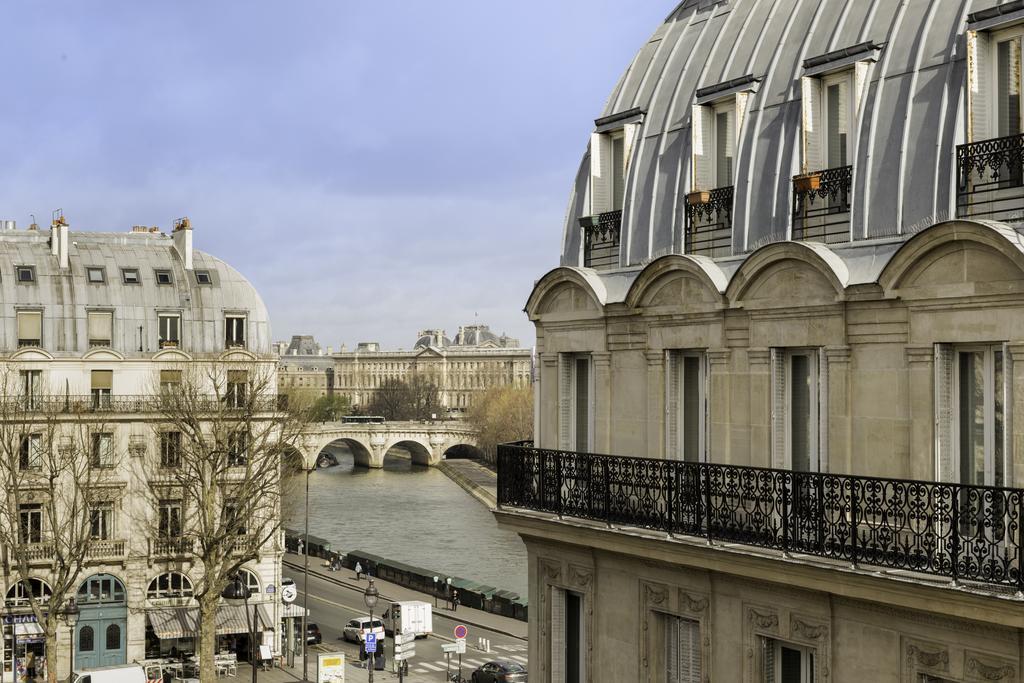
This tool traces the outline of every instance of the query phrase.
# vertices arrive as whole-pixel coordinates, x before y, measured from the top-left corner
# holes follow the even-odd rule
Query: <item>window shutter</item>
[[[828,472],[829,418],[829,370],[827,357],[824,348],[818,348],[818,409],[817,413],[818,423],[818,471]]]
[[[692,109],[693,183],[693,190],[708,190],[714,188],[714,180],[712,173],[714,146],[713,134],[714,130],[714,112],[712,107],[700,105],[694,105]]]
[[[566,626],[566,608],[565,591],[559,588],[551,587],[551,631],[550,635],[551,653],[551,659],[550,682],[555,683],[565,683]]]
[[[94,391],[98,389],[105,390],[112,390],[112,382],[113,370],[93,370],[91,373],[91,387]]]
[[[761,638],[762,643],[763,679],[766,683],[775,683],[775,640],[768,638]]]
[[[934,348],[934,369],[935,375],[934,386],[934,421],[936,470],[936,480],[943,482],[955,482],[957,478],[957,470],[953,452],[953,402],[952,398],[953,376],[953,350],[951,344],[936,344]]]
[[[786,410],[785,357],[784,350],[774,347],[770,351],[771,395],[772,468],[786,468]]]
[[[810,172],[823,169],[820,138],[821,116],[820,108],[821,90],[821,81],[815,77],[801,77],[803,124],[802,128],[804,157],[803,161],[803,172]]]
[[[591,137],[591,211],[594,215],[611,210],[613,173],[612,174],[613,154],[611,137],[606,134],[594,133]]]
[[[559,354],[559,386],[558,390],[559,412],[559,449],[564,450],[570,450],[570,443],[572,412],[572,364],[574,360],[570,354]]]
[[[747,109],[750,93],[746,91],[735,94],[735,115],[734,119],[735,139],[738,142],[740,130],[741,130]]]
[[[112,340],[112,313],[108,312],[88,312],[88,338],[91,340]]]
[[[733,127],[734,111],[726,110],[718,110],[715,114],[715,143],[716,149],[715,170],[716,174],[715,187],[727,187],[733,185],[733,162],[735,139],[735,134]]]
[[[688,619],[665,615],[666,627],[666,673],[667,683],[704,683],[701,674],[701,650],[699,622]]]
[[[18,335],[18,339],[28,339],[41,340],[41,319],[42,313],[37,311],[22,311],[17,313]]]
[[[991,67],[990,38],[987,32],[969,31],[968,36],[968,66],[970,124],[969,129],[970,141],[974,142],[994,137],[991,131],[989,100],[992,96],[990,71]]]
[[[181,370],[160,370],[160,380],[161,384],[180,384],[181,380]]]
[[[665,458],[670,459],[680,459],[679,427],[680,407],[679,399],[680,393],[680,377],[681,367],[679,351],[669,350],[665,351],[666,359],[666,384],[665,417],[666,434],[665,439]]]
[[[1003,366],[1003,386],[997,390],[1001,389],[1003,393],[1003,442],[1002,454],[1004,463],[1003,472],[1003,482],[998,485],[1010,487],[1015,486],[1013,472],[1014,455],[1013,440],[1013,357],[1008,344],[1004,343],[1002,348]]]

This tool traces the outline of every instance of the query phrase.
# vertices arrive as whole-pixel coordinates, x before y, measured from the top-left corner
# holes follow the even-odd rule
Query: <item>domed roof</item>
[[[639,50],[612,92],[594,130],[598,134],[622,121],[635,124],[637,132],[627,151],[618,266],[641,264],[668,253],[682,253],[687,195],[694,187],[694,109],[719,95],[743,91],[747,94],[733,154],[734,202],[731,209],[731,255],[743,254],[766,242],[788,239],[793,213],[792,177],[807,170],[803,150],[804,121],[802,81],[836,67],[856,68],[854,97],[857,114],[851,128],[852,193],[849,228],[851,240],[907,234],[956,215],[956,144],[965,142],[966,73],[965,16],[999,4],[993,1],[899,3],[887,0],[841,0],[780,6],[776,0],[684,0]],[[582,266],[580,218],[592,215],[590,165],[597,150],[587,150],[574,185],[563,238],[562,265]]]

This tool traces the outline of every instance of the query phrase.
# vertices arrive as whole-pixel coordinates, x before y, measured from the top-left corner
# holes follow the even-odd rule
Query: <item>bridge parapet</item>
[[[344,441],[352,450],[356,465],[381,469],[386,453],[393,447],[401,445],[409,450],[415,464],[434,466],[441,461],[448,450],[457,445],[477,446],[477,432],[473,427],[463,422],[441,421],[413,421],[409,422],[363,423],[328,422],[310,424],[304,436],[301,449],[305,467],[313,468],[321,452],[333,442]]]

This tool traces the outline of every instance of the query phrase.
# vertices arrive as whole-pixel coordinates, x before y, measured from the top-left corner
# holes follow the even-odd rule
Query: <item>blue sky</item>
[[[54,208],[63,208],[74,230],[128,230],[136,223],[169,228],[174,217],[191,217],[197,247],[230,261],[256,285],[270,309],[275,339],[312,332],[324,346],[376,339],[389,348],[410,347],[421,328],[444,327],[450,334],[475,318],[532,344],[534,331],[521,310],[534,281],[557,264],[562,225],[570,187],[595,117],[636,51],[674,7],[669,0],[523,0],[507,3],[479,0],[332,2],[59,2],[11,0],[0,11],[5,27],[4,101],[0,113],[0,216],[27,226],[33,213],[43,225]]]

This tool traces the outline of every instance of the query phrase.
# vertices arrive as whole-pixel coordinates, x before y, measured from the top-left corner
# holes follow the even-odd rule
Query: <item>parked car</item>
[[[369,617],[358,617],[347,622],[343,630],[343,636],[344,640],[355,643],[360,643],[364,638],[365,632],[372,629],[377,635],[378,641],[383,641],[385,637],[384,628],[384,624],[380,619],[374,618],[371,626]]]
[[[322,634],[317,624],[313,623],[307,623],[306,628],[306,644],[320,644],[322,641]]]
[[[473,672],[471,678],[472,683],[527,683],[527,669],[515,661],[503,660],[496,660],[484,664]]]
[[[127,664],[93,668],[74,671],[72,679],[74,683],[146,683],[146,672],[140,664]]]

